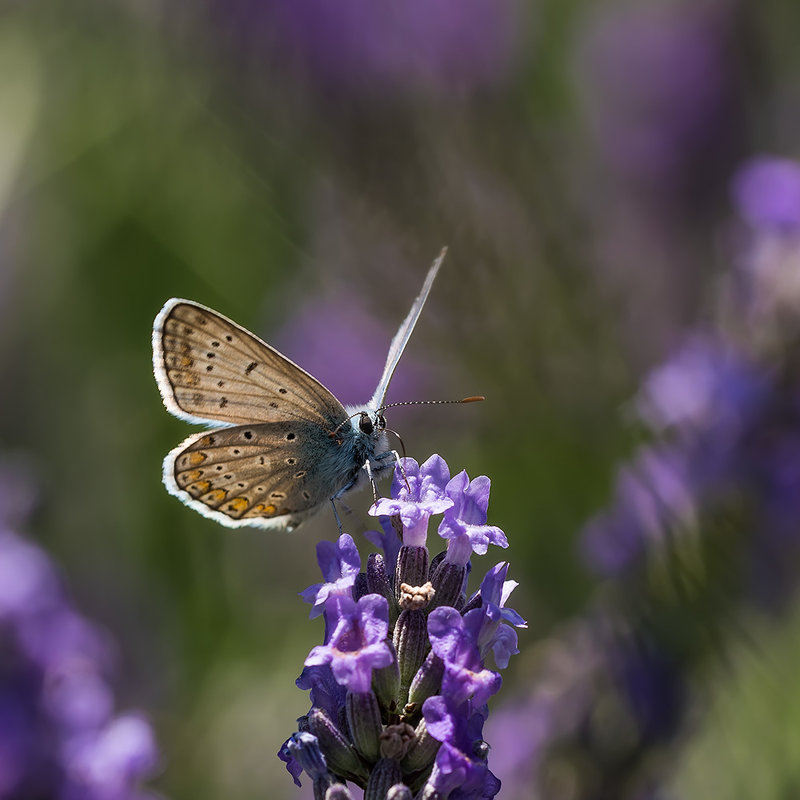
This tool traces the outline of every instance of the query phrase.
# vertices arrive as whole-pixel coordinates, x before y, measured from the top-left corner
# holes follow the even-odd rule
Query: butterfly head
[[[360,432],[366,435],[370,436],[374,434],[383,432],[386,428],[386,421],[382,413],[378,412],[371,412],[363,410],[358,415],[357,426]]]

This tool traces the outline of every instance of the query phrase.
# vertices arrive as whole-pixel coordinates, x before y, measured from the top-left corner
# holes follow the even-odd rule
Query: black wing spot
[[[298,479],[303,477],[308,473],[304,470],[300,470],[294,474],[294,478]]]
[[[230,335],[226,335],[225,338],[227,342],[231,342],[233,341],[233,337]]]
[[[216,470],[218,471],[222,471],[224,467],[224,465],[217,465]]]
[[[206,372],[211,372],[213,369],[214,368],[213,365],[207,365],[206,370],[208,371]]]
[[[208,352],[206,357],[210,359],[215,358],[215,354],[212,352]]]
[[[290,465],[294,465],[296,462],[296,458],[292,457],[290,457],[286,459],[286,464]]]
[[[293,440],[296,438],[296,434],[291,432],[286,435],[286,440]]]
[[[195,320],[197,324],[203,325],[207,324],[206,320],[203,316],[199,315],[198,315]]]
[[[282,387],[277,391],[282,394],[286,394],[288,390]]]
[[[253,434],[252,431],[248,430],[243,433],[244,437],[245,438],[249,440],[252,439]]]
[[[304,499],[309,500],[311,496],[309,492],[307,491],[303,491],[303,495]]]
[[[223,396],[223,397],[220,398],[219,405],[220,408],[225,408],[228,403],[228,402],[227,398]]]
[[[231,474],[227,474],[224,476],[225,480],[229,480],[233,477],[232,476]]]
[[[193,333],[193,329],[190,327],[185,325],[183,329],[183,332],[185,336],[189,336]]]
[[[216,348],[220,346],[220,342],[218,341],[212,341],[211,343],[212,347],[214,347]]]
[[[238,487],[243,488],[244,488],[246,484],[242,482],[238,482]]]
[[[225,385],[225,383],[222,379],[217,382],[217,386],[221,388]]]
[[[286,496],[285,492],[275,491],[270,494],[271,498],[278,499],[284,499]]]
[[[265,461],[264,456],[260,456],[259,459],[259,463],[262,465],[264,465]]]
[[[207,443],[210,447],[210,445],[214,445],[215,441],[215,437],[213,436],[208,436],[207,439]]]
[[[250,362],[246,368],[245,370],[245,374],[248,375],[258,366],[257,362]]]
[[[278,408],[278,404],[275,402],[273,401],[269,403],[269,407],[276,409]]]

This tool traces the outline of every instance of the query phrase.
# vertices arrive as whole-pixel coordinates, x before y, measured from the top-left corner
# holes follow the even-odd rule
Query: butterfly
[[[421,291],[392,340],[383,372],[371,399],[362,405],[346,406],[310,374],[249,331],[214,310],[193,301],[176,298],[168,300],[155,318],[152,337],[154,374],[166,409],[179,418],[209,427],[190,436],[167,455],[163,463],[163,482],[169,492],[203,515],[231,527],[250,526],[291,531],[331,500],[338,522],[335,501],[367,479],[374,480],[393,467],[397,454],[389,448],[383,405],[389,383],[416,324],[446,253],[445,247],[430,268]]]

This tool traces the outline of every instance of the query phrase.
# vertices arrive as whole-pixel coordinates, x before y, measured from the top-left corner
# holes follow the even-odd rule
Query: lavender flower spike
[[[366,572],[353,576],[359,561],[350,537],[319,548],[319,563],[328,583],[312,587],[306,596],[318,605],[324,600],[325,638],[309,655],[297,687],[311,690],[311,711],[299,720],[300,731],[311,734],[314,755],[323,757],[329,774],[318,768],[321,757],[306,765],[287,743],[280,756],[296,781],[303,770],[314,779],[314,797],[351,798],[346,781],[362,788],[369,800],[489,800],[499,792],[499,782],[487,767],[489,747],[481,738],[489,698],[501,687],[501,676],[483,665],[483,656],[493,650],[496,663],[503,668],[517,648],[516,627],[526,626],[520,614],[503,606],[517,583],[506,580],[508,566],[504,562],[492,568],[468,603],[466,594],[473,550],[485,552],[489,543],[507,544],[501,530],[485,525],[490,482],[485,476],[470,482],[465,472],[451,481],[449,466],[436,454],[420,465],[406,458],[395,472],[391,498],[377,501],[370,513],[382,516],[383,534],[373,533],[371,540],[386,551],[386,558],[370,553]],[[426,541],[430,515],[454,510],[448,528],[454,532],[446,550],[432,558]],[[404,527],[399,553],[396,532],[398,515]]]
[[[372,516],[399,515],[404,527],[403,543],[412,546],[424,546],[427,538],[427,524],[431,515],[441,513],[454,504],[445,494],[445,488],[449,480],[449,469],[444,459],[437,455],[433,455],[420,466],[413,458],[402,458],[395,469],[391,490],[391,498],[380,498],[369,511]]]
[[[386,641],[388,630],[388,604],[385,598],[375,595],[366,595],[356,603],[352,598],[334,596],[327,601],[326,612],[338,620],[328,643],[313,648],[305,662],[306,667],[330,664],[335,680],[351,692],[365,693],[370,690],[373,669],[389,666],[392,662],[393,655]]]

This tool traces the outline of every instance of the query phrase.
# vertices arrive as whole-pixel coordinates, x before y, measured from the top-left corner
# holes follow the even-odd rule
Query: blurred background
[[[800,271],[794,235],[800,228],[800,182],[788,161],[776,165],[785,206],[767,213],[736,181],[758,156],[800,157],[800,6],[790,0],[674,0],[594,3],[587,0],[408,0],[404,3],[220,0],[178,4],[149,0],[0,1],[0,444],[4,525],[52,559],[66,598],[104,639],[103,673],[117,714],[138,708],[151,722],[160,756],[141,774],[164,797],[254,799],[299,796],[275,753],[309,703],[293,683],[322,631],[296,593],[319,580],[314,544],[338,533],[327,512],[291,535],[225,529],[182,506],[161,486],[161,460],[194,429],[165,412],[152,376],[150,336],[153,319],[166,299],[179,295],[211,306],[271,342],[350,404],[371,396],[391,338],[442,245],[450,252],[391,388],[388,401],[488,397],[484,404],[393,410],[387,417],[416,459],[440,452],[453,470],[492,477],[491,522],[505,529],[512,547],[483,559],[478,574],[503,557],[520,583],[511,604],[530,622],[492,708],[490,765],[505,784],[504,798],[791,797],[800,791],[800,611],[794,604],[800,487],[800,385],[792,355],[800,309],[789,279],[764,285],[753,266],[777,256]],[[368,493],[362,493],[345,523],[366,556]],[[0,797],[48,797],[25,792],[9,777]],[[716,456],[697,473],[685,465],[699,454]],[[781,525],[766,503],[780,489]],[[20,763],[6,743],[0,759]]]

